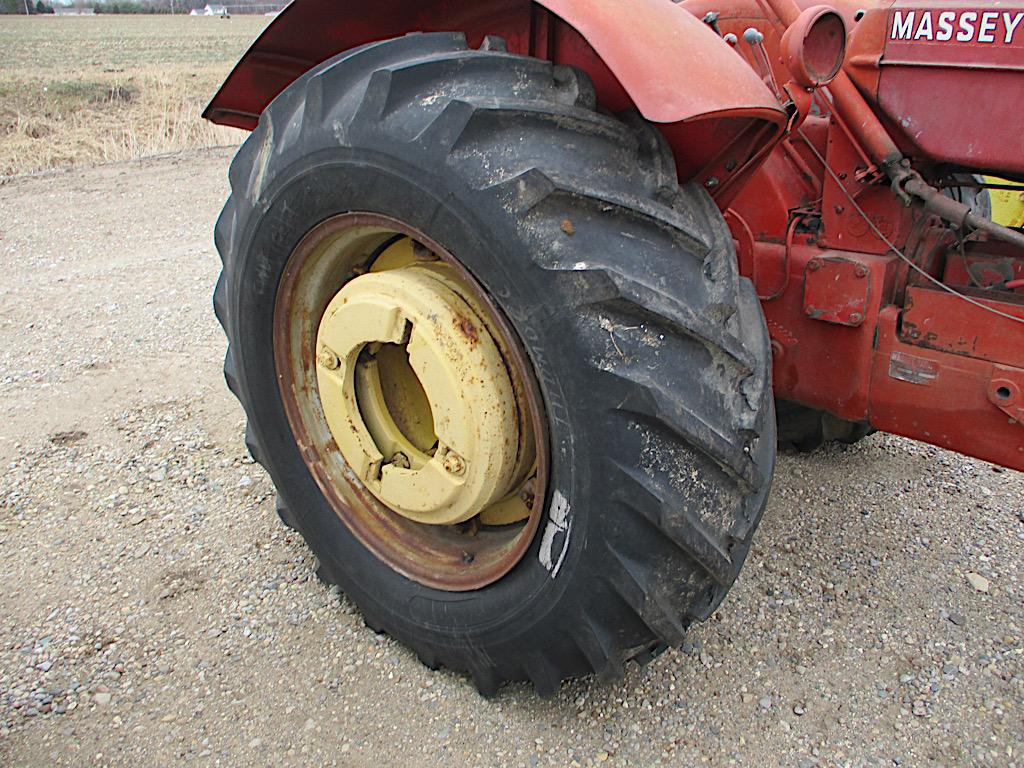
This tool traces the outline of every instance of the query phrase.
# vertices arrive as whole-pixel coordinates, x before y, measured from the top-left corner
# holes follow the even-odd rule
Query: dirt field
[[[92,17],[0,16],[0,177],[71,165],[92,164],[184,149],[235,143],[243,133],[203,123],[199,118],[203,108],[238,58],[268,23],[263,16],[244,16],[227,19],[180,16],[99,16]]]
[[[219,267],[212,246],[212,225],[226,192],[227,151],[216,151],[54,174],[0,186],[0,518],[0,765],[273,765],[408,766],[743,765],[824,766],[1024,765],[1024,476],[892,437],[874,436],[855,447],[782,458],[772,501],[741,579],[712,621],[693,632],[689,642],[615,684],[571,682],[551,701],[539,701],[526,686],[508,686],[496,700],[482,700],[463,676],[424,669],[405,648],[366,629],[354,607],[311,577],[312,558],[302,542],[276,520],[270,483],[244,454],[242,412],[223,384],[220,367],[225,345],[208,299]]]

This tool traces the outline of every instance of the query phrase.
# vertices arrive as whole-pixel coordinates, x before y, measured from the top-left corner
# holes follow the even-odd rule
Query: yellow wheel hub
[[[498,524],[526,518],[530,511],[516,493],[524,478],[524,444],[531,443],[534,436],[522,434],[513,383],[499,346],[477,308],[467,301],[456,276],[440,263],[417,263],[365,274],[351,280],[332,298],[320,322],[317,339],[316,375],[321,403],[331,433],[347,465],[376,498],[396,513],[417,522],[444,525],[464,522],[481,513],[484,522]]]

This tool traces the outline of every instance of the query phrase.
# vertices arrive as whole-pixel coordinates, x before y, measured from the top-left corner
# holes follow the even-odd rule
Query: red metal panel
[[[1024,137],[1020,129],[1019,93],[1024,92],[1024,0],[1004,0],[998,4],[982,3],[971,5],[940,0],[899,0],[889,10],[884,54],[879,64],[878,104],[912,148],[913,155],[981,170],[1008,173],[1024,173]]]
[[[381,0],[371,3],[339,3],[334,0],[295,0],[269,25],[241,59],[206,109],[204,117],[216,123],[252,130],[260,115],[273,98],[304,72],[341,51],[367,43],[416,31],[465,31],[471,42],[478,44],[485,34],[499,34],[507,38],[511,50],[529,49],[532,26],[531,3],[527,0],[485,0],[469,3],[452,0],[426,0],[417,4],[406,0]]]
[[[901,340],[910,344],[1024,368],[1024,324],[1013,322],[985,310],[945,291],[928,287],[912,286],[907,289],[905,307],[900,333]],[[1006,293],[1006,302],[983,296],[985,292],[959,289],[971,293],[974,299],[1001,312],[1024,319],[1024,295],[1013,304],[1014,297]]]
[[[545,56],[548,51],[531,51],[531,30],[536,6],[547,7],[571,26],[557,30],[553,60],[581,65],[595,81],[600,100],[614,110],[626,107],[630,100],[647,119],[661,123],[673,123],[711,115],[734,115],[743,113],[781,125],[786,119],[775,97],[748,65],[724,42],[693,15],[666,0],[542,0],[535,4],[525,0],[489,0],[482,2],[387,0],[352,4],[341,12],[335,0],[295,0],[268,28],[239,63],[208,108],[205,115],[213,121],[251,129],[267,103],[303,71],[337,53],[368,42],[394,37],[413,31],[464,31],[474,45],[486,34],[505,36],[511,51]]]
[[[1023,382],[1024,370],[997,366],[987,361],[901,343],[897,333],[899,310],[890,306],[881,317],[871,383],[870,409],[872,425],[879,429],[926,442],[1019,470],[1024,470],[1024,426],[995,404],[989,397],[990,384],[994,378],[1011,376]]]
[[[781,115],[778,102],[758,76],[718,35],[688,11],[667,0],[635,0],[625,3],[620,0],[539,0],[539,4],[549,9],[579,31],[623,84],[639,111],[651,122],[674,123],[719,113],[734,113],[738,108],[760,110]]]
[[[847,193],[855,198],[859,207],[867,214],[873,224],[891,241],[901,246],[905,243],[913,220],[912,210],[899,204],[886,184],[873,183],[873,178],[865,178],[870,164],[863,159],[846,134],[836,122],[832,120],[828,129],[827,159],[830,168],[837,174]],[[890,248],[874,232],[833,178],[826,173],[823,184],[822,217],[824,226],[823,239],[829,246],[845,250],[885,254]]]
[[[838,255],[825,255],[811,259],[807,264],[804,282],[804,312],[810,319],[854,327],[863,324],[871,298],[871,284],[869,267],[853,259]]]
[[[962,257],[947,259],[943,279],[947,285],[972,286],[985,288],[1024,278],[1024,257],[1012,245],[990,242],[966,243]]]
[[[875,327],[884,298],[889,294],[898,261],[896,257],[829,251],[813,245],[798,244],[793,247],[787,261],[784,247],[762,244],[756,246],[754,262],[756,266],[755,285],[762,296],[774,294],[788,282],[788,286],[778,298],[763,302],[773,353],[773,383],[777,396],[824,410],[851,421],[863,421],[868,419],[868,396],[873,354]],[[841,259],[850,265],[851,275],[858,265],[868,271],[864,278],[851,277],[861,295],[870,296],[860,326],[838,325],[812,318],[805,312],[802,285],[810,261]]]

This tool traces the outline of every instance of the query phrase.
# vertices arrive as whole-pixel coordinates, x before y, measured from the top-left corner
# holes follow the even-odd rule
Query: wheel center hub
[[[522,442],[514,391],[507,364],[487,325],[461,294],[454,278],[440,265],[418,264],[399,269],[368,273],[350,280],[328,305],[318,330],[316,368],[319,393],[327,424],[346,463],[368,490],[393,511],[417,522],[444,525],[463,522],[492,507],[515,490],[517,463]]]

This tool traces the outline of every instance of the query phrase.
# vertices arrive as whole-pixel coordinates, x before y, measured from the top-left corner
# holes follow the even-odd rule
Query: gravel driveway
[[[741,579],[712,620],[691,633],[689,642],[615,684],[573,681],[552,700],[538,700],[527,686],[507,686],[496,700],[480,699],[468,680],[451,672],[429,672],[404,647],[367,629],[349,601],[312,578],[313,559],[299,538],[277,522],[271,484],[244,452],[242,411],[224,387],[220,366],[225,344],[208,299],[219,267],[212,245],[212,225],[225,196],[228,154],[219,150],[29,179],[0,186],[0,569],[0,765],[339,765],[343,766],[810,765],[1024,765],[1024,476],[898,438],[875,435],[857,446],[781,458],[773,497]]]

